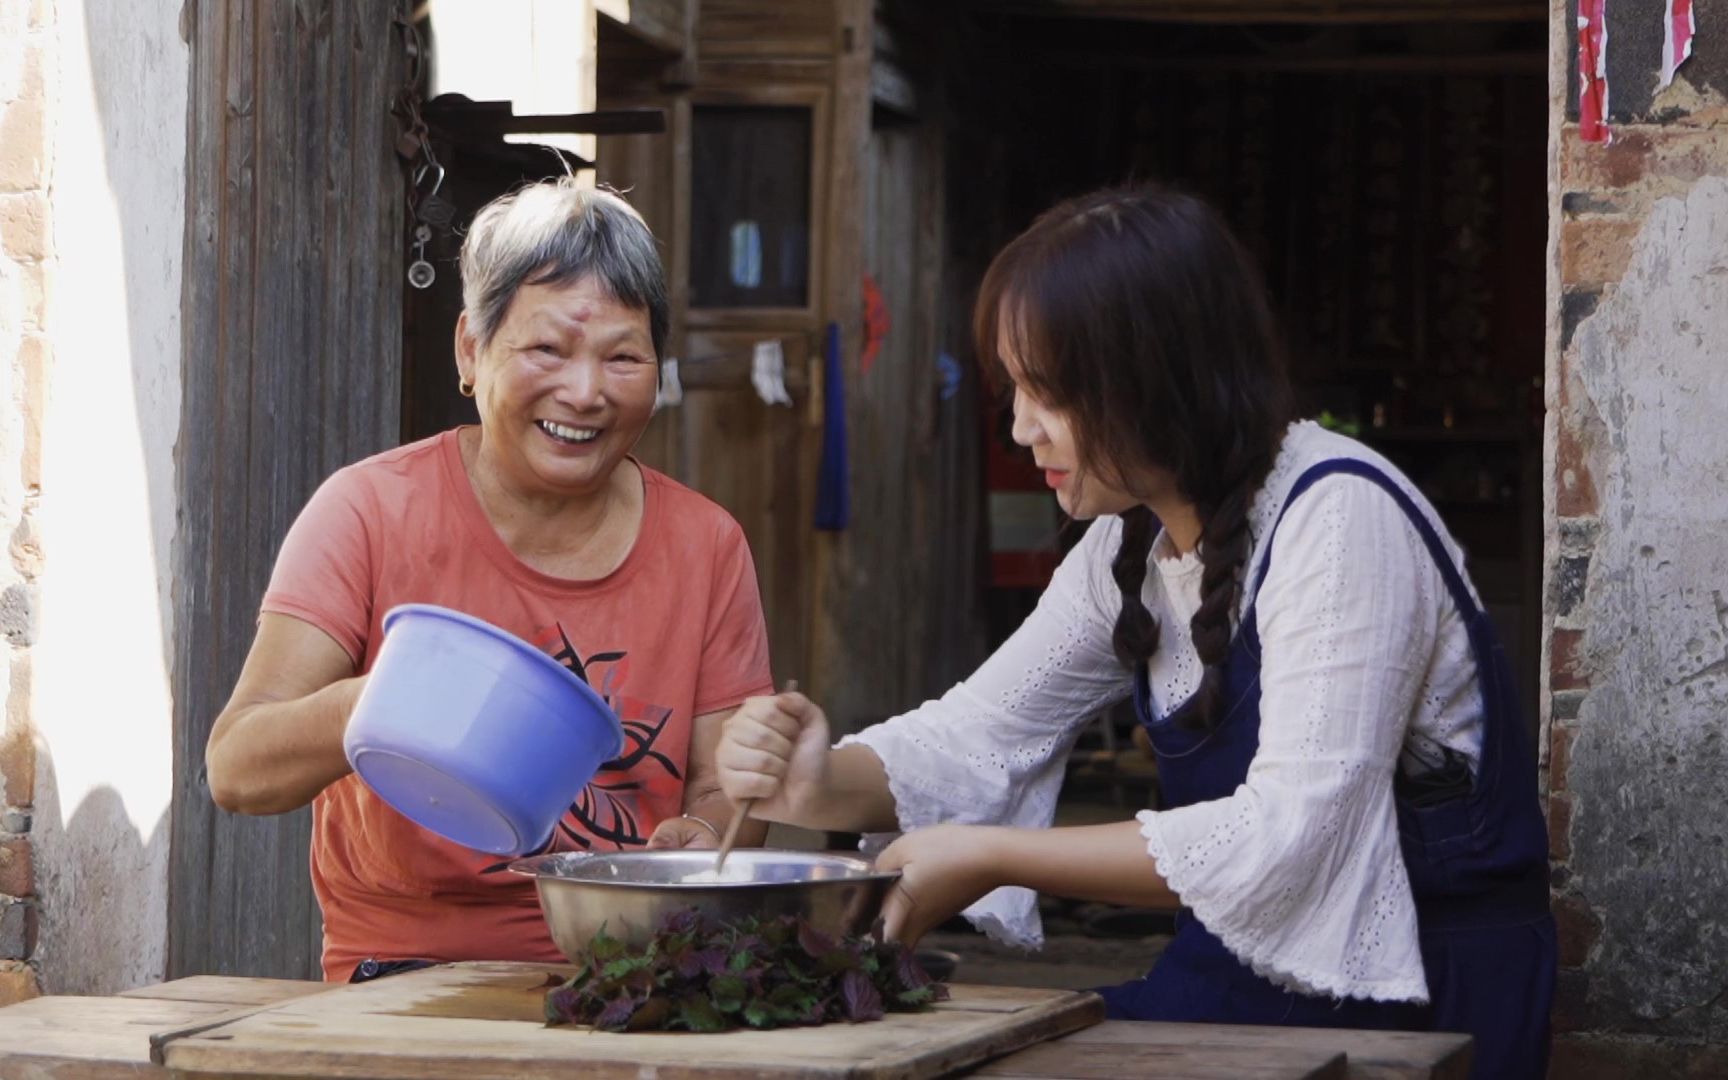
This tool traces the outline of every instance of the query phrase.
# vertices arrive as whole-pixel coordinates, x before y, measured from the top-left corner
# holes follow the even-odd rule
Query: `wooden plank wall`
[[[845,244],[831,252],[831,299],[848,329],[863,324],[861,275],[869,271],[883,295],[890,325],[880,353],[867,371],[861,362],[862,338],[848,331],[845,353],[853,520],[847,532],[817,534],[818,576],[813,664],[831,720],[838,731],[849,731],[904,710],[968,674],[985,652],[980,588],[982,479],[977,377],[967,336],[971,281],[950,273],[948,199],[949,114],[926,56],[902,55],[922,88],[912,115],[872,107],[872,49],[846,51],[842,41],[835,79],[835,158],[857,161],[850,188],[836,184],[830,222]],[[964,369],[962,388],[946,401],[938,399],[938,355],[946,349]],[[887,37],[872,23],[883,11],[860,2],[847,7],[846,23],[879,44]],[[980,171],[969,168],[960,175],[975,188]],[[976,192],[964,204],[981,202]]]
[[[673,111],[666,136],[601,139],[599,178],[625,189],[663,241],[674,298],[673,354],[683,358],[685,403],[658,416],[638,447],[643,458],[716,499],[743,523],[756,557],[778,678],[796,677],[825,704],[842,731],[900,710],[967,672],[983,651],[978,584],[981,498],[975,374],[957,398],[938,403],[936,366],[945,312],[943,122],[936,111],[916,122],[903,115],[873,132],[871,87],[874,4],[869,0],[786,0],[773,4],[702,0],[693,81],[688,93],[620,32],[602,40],[599,86],[603,107],[661,103]],[[691,173],[689,126],[691,103],[814,103],[818,162],[813,244],[815,291],[809,310],[688,311],[686,291]],[[822,329],[831,319],[842,328],[851,462],[852,526],[842,534],[814,533],[811,517],[822,434]],[[783,340],[794,410],[764,406],[748,383],[749,346],[764,336]],[[876,365],[862,371],[862,274],[871,271],[888,299],[893,328]]]
[[[655,48],[675,55],[687,50],[692,6],[697,0],[595,0],[595,8],[601,16],[627,28],[632,35]]]
[[[878,125],[871,138],[865,173],[864,266],[880,290],[890,323],[875,360],[866,371],[861,356],[851,365],[847,393],[854,519],[846,534],[832,538],[832,561],[825,600],[843,644],[825,704],[838,723],[849,729],[905,709],[928,691],[926,678],[935,566],[933,558],[933,465],[936,417],[936,297],[940,259],[940,187],[930,170],[940,159],[915,123]]]
[[[820,440],[818,388],[812,376],[828,311],[825,291],[832,216],[826,210],[832,154],[830,97],[837,35],[833,3],[796,0],[763,14],[762,5],[703,2],[695,26],[695,46],[681,57],[643,52],[646,41],[603,21],[598,85],[602,107],[655,105],[669,109],[669,129],[664,136],[603,137],[598,148],[598,179],[627,191],[661,240],[675,311],[669,354],[680,358],[685,394],[682,404],[658,415],[637,448],[643,459],[717,501],[741,523],[750,541],[768,620],[776,678],[799,678],[811,687],[808,663],[814,580],[811,525],[815,462]],[[691,157],[692,111],[703,104],[808,106],[813,120],[812,295],[804,308],[690,310],[688,300],[691,202],[700,180]],[[749,383],[752,345],[765,338],[781,340],[787,364],[786,384],[795,406],[766,406]]]
[[[824,314],[841,328],[841,353],[848,394],[856,388],[862,339],[863,306],[861,282],[865,253],[867,170],[871,133],[870,71],[875,12],[873,0],[833,0],[835,28],[828,212],[823,260],[825,273]],[[848,593],[853,583],[849,562],[850,535],[846,532],[815,533],[811,571],[815,591],[809,644],[809,681],[818,699],[826,704],[837,733],[853,729],[857,722],[843,702],[849,688],[882,675],[854,661]],[[847,400],[848,441],[856,447],[857,403]],[[872,507],[857,501],[854,484],[853,521],[869,513]],[[854,449],[848,462],[854,479],[862,465]],[[879,633],[898,632],[892,626],[877,628]],[[820,447],[820,431],[812,449]]]
[[[336,468],[394,444],[398,429],[403,252],[402,176],[393,148],[397,127],[389,103],[405,76],[405,52],[392,0],[303,0],[294,4],[254,4],[244,0],[205,0],[193,6],[185,258],[183,398],[179,452],[180,529],[176,553],[175,777],[171,837],[169,977],[206,973],[315,978],[321,926],[308,879],[309,811],[272,818],[246,818],[219,812],[209,798],[202,755],[210,725],[226,700],[253,636],[257,610],[281,538],[313,489]]]
[[[844,8],[850,0],[775,0],[769,4],[758,0],[700,0],[698,53],[703,60],[767,57],[786,59],[805,58],[827,60],[833,56],[837,8]]]
[[[942,346],[959,364],[961,381],[956,394],[936,406],[931,478],[932,529],[928,542],[932,562],[926,670],[926,692],[938,693],[969,674],[988,654],[989,636],[985,606],[989,559],[984,468],[986,426],[995,424],[1001,396],[985,384],[985,366],[976,353],[971,334],[974,297],[986,267],[1013,232],[1006,219],[1007,183],[979,183],[979,177],[1006,177],[1009,141],[996,136],[996,125],[979,122],[1007,109],[989,80],[970,76],[979,65],[976,57],[968,59],[968,71],[948,73],[935,138],[939,140],[942,156],[929,189],[943,193],[938,227],[941,247],[938,329]],[[927,38],[947,38],[939,21],[935,27],[914,25]],[[963,92],[973,100],[958,100]]]

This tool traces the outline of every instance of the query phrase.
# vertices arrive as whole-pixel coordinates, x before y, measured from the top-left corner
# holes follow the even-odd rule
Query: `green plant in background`
[[[1344,419],[1336,416],[1328,410],[1323,410],[1315,420],[1324,428],[1345,435],[1353,437],[1359,436],[1361,432],[1361,423],[1354,418]]]
[[[573,977],[548,992],[544,1007],[548,1025],[583,1024],[610,1031],[679,1030],[717,1032],[745,1026],[761,1029],[839,1021],[857,1022],[880,1019],[887,1011],[915,1011],[948,997],[947,987],[930,979],[905,945],[862,936],[834,938],[794,916],[716,924],[692,909],[670,915],[646,946],[634,950],[602,931],[592,941],[587,960]]]

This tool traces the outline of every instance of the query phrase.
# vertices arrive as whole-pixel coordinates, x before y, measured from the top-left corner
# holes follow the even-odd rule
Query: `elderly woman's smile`
[[[458,329],[458,351],[466,380],[471,381],[482,422],[480,454],[503,483],[527,496],[580,496],[593,493],[612,477],[651,419],[657,384],[656,354],[647,311],[620,303],[594,275],[563,284],[524,284],[518,289],[489,345],[478,342],[466,320]]]
[[[578,445],[590,442],[600,435],[600,428],[566,426],[550,420],[537,421],[538,426],[556,441],[562,444],[573,444]]]

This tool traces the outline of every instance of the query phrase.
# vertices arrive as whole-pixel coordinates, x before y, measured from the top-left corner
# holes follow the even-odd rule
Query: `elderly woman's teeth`
[[[600,433],[598,429],[577,428],[543,420],[537,422],[539,427],[548,434],[561,441],[573,443],[580,443],[590,441],[598,437]]]

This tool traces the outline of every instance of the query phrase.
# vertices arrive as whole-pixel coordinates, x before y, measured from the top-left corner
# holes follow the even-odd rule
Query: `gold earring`
[[[459,378],[458,386],[459,392],[463,397],[473,398],[475,395],[474,385],[465,379]]]

